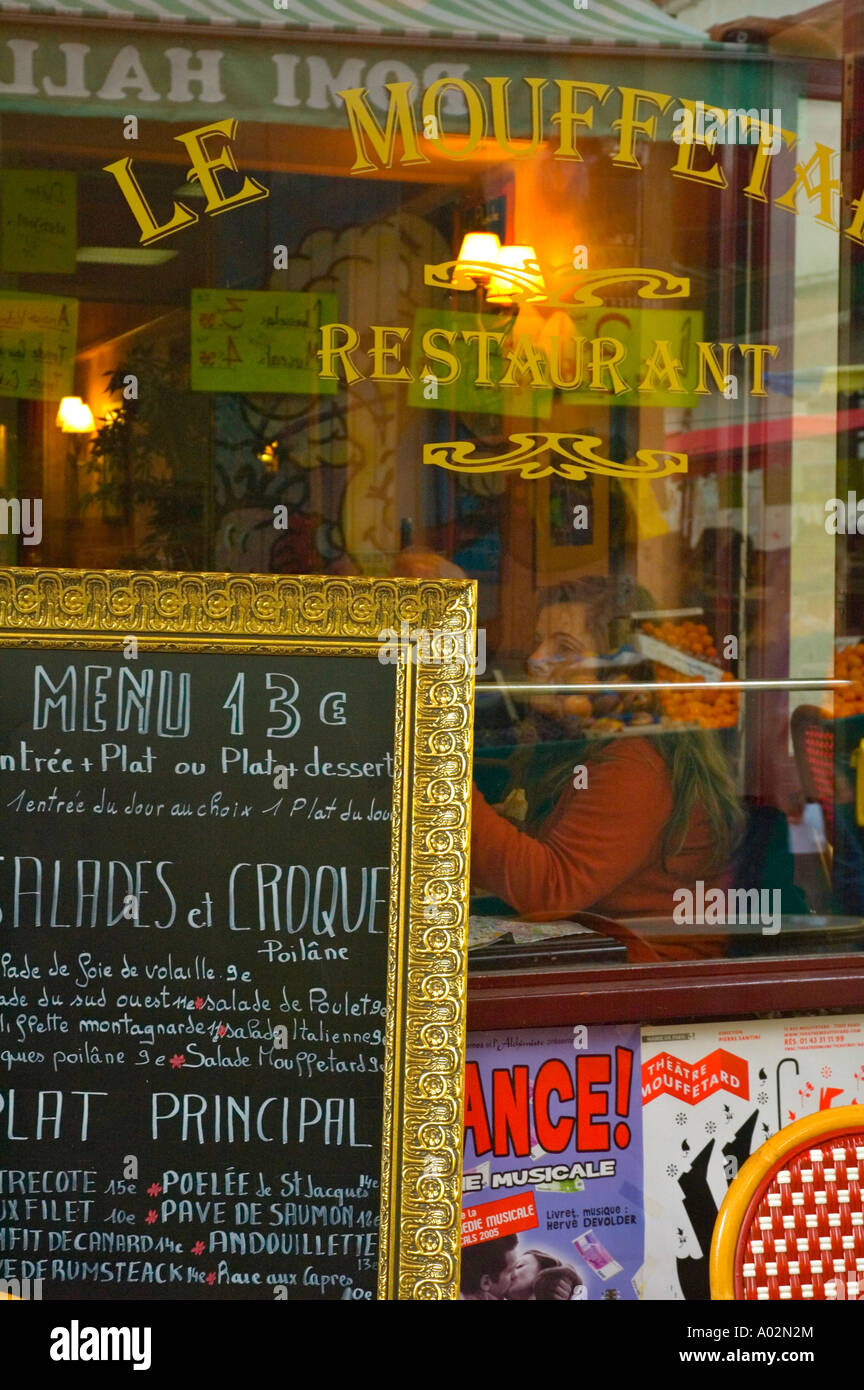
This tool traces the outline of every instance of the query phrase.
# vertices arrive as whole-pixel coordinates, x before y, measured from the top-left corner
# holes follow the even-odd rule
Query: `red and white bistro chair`
[[[715,1224],[710,1257],[711,1299],[744,1301],[864,1299],[864,1104],[817,1112],[782,1129],[749,1158],[729,1187]]]

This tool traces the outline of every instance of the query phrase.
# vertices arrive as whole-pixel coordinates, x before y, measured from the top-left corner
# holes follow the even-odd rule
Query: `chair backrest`
[[[817,706],[801,705],[792,712],[791,733],[796,762],[806,799],[819,802],[822,809],[827,836],[832,845],[834,840],[834,804],[835,792],[834,769],[834,732],[832,722],[824,719]]]
[[[815,1113],[779,1131],[748,1160],[730,1186],[719,1212],[712,1241],[710,1271],[712,1299],[742,1301],[864,1299],[864,1106],[855,1105]]]

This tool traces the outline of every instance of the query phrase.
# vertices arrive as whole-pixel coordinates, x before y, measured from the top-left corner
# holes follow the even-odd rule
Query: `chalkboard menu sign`
[[[0,575],[0,1278],[46,1300],[455,1298],[457,1289],[467,858],[475,586],[462,582],[13,570]]]

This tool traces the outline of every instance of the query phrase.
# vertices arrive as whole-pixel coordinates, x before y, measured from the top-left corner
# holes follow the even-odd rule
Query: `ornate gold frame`
[[[111,647],[134,635],[142,648],[261,651],[273,645],[299,653],[377,659],[384,628],[462,633],[461,648],[443,664],[430,664],[422,652],[397,664],[391,893],[389,915],[387,1006],[378,1299],[420,1300],[455,1299],[458,1295],[465,1018],[465,947],[467,928],[476,586],[472,581],[269,576],[205,573],[0,569],[0,646]]]

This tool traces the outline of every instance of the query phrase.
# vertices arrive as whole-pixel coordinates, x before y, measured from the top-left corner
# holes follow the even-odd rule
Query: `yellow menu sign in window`
[[[75,173],[50,170],[6,169],[0,175],[0,270],[16,273],[74,273],[76,269],[77,237],[77,183]]]
[[[0,396],[53,401],[73,393],[74,371],[77,334],[78,301],[72,298],[43,296],[17,291],[0,291]]]
[[[339,383],[319,380],[317,352],[320,345],[320,325],[338,320],[338,302],[336,294],[324,293],[267,291],[240,291],[196,289],[191,292],[191,388],[197,391],[308,394],[334,394]]]

